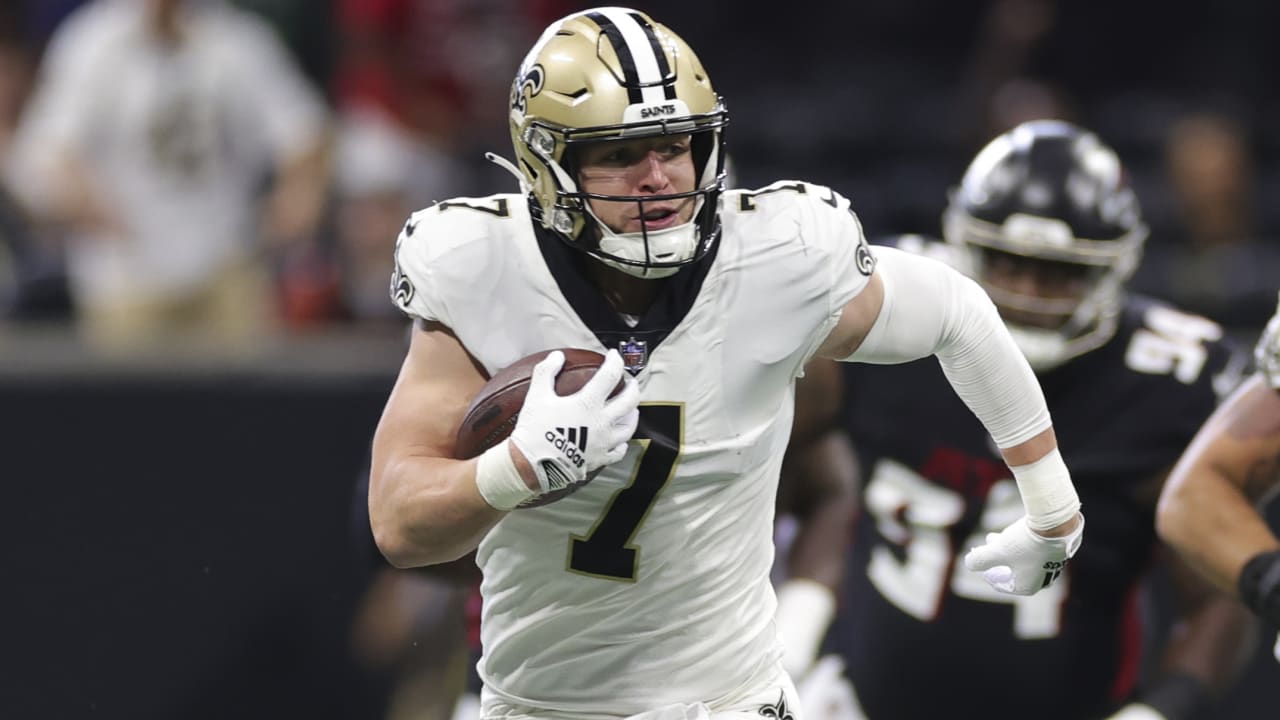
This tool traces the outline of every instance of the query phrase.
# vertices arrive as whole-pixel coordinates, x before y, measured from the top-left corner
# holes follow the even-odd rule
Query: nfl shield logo
[[[619,342],[618,350],[624,362],[625,368],[634,375],[641,371],[646,366],[648,357],[647,342],[643,340],[637,340],[633,337]]]

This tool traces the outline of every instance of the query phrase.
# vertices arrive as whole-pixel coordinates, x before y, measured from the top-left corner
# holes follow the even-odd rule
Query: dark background
[[[403,351],[401,323],[382,319],[373,336],[350,332],[361,323],[341,315],[299,328],[245,360],[209,360],[159,353],[125,363],[95,358],[66,333],[69,310],[59,296],[57,268],[41,267],[28,285],[30,304],[13,306],[13,326],[0,322],[0,663],[0,718],[381,718],[387,680],[356,665],[350,651],[351,618],[375,565],[360,525],[356,480],[365,468],[370,437]],[[733,115],[728,140],[740,186],[756,186],[788,177],[828,183],[850,198],[871,236],[936,231],[947,193],[977,149],[1027,108],[1048,107],[1097,131],[1124,158],[1154,232],[1146,254],[1155,270],[1136,279],[1141,288],[1222,321],[1249,343],[1273,308],[1280,269],[1280,42],[1280,4],[1258,0],[1165,3],[1028,0],[863,0],[851,3],[654,0],[635,4],[677,31],[696,49]],[[483,149],[511,155],[503,116],[513,63],[478,72],[490,50],[477,43],[432,58],[440,75],[400,86],[407,95],[420,91],[457,112],[451,123],[412,127],[459,162],[443,197],[514,189],[511,178],[480,160]],[[1187,115],[1208,112],[1235,122],[1248,149],[1248,234],[1205,249],[1189,237],[1165,156],[1171,129]],[[380,0],[239,0],[272,21],[339,117],[356,103],[343,75],[359,41],[390,49],[391,67],[407,62],[400,51],[440,40],[449,28],[396,26],[371,40],[344,21],[342,11],[397,4]],[[495,37],[527,47],[544,21],[586,4],[551,0],[418,0],[403,4],[471,10]],[[0,4],[0,39],[19,43],[37,64],[42,44],[75,0],[17,0]],[[1273,718],[1280,671],[1264,637],[1248,679],[1221,718]],[[1218,273],[1224,258],[1247,258],[1238,271]],[[483,76],[494,80],[480,87],[457,79]]]
[[[0,684],[0,718],[373,718],[382,704],[383,680],[356,666],[350,644],[352,614],[374,563],[359,529],[356,480],[367,464],[368,441],[393,379],[390,372],[328,371],[287,378],[278,365],[217,371],[171,365],[163,370],[75,367],[52,373],[30,371],[0,376],[0,419],[5,495],[0,507],[4,576],[0,642],[5,678]]]

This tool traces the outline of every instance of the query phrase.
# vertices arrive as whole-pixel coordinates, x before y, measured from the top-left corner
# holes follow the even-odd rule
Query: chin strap
[[[655,253],[654,246],[664,240],[672,240],[671,252],[681,255],[681,259],[687,259],[696,253],[698,234],[696,219],[671,228],[646,232],[642,231],[623,233],[615,232],[604,223],[587,202],[585,209],[590,218],[594,221],[600,233],[599,247],[603,253],[620,258],[642,262],[646,261],[645,246],[651,258]],[[679,271],[683,266],[654,267],[649,265],[633,265],[597,256],[602,262],[627,274],[645,279],[654,279],[668,277]],[[695,205],[694,219],[701,207],[700,197]]]
[[[492,152],[485,152],[486,159],[511,173],[517,180],[521,189],[522,194],[526,195],[531,191],[531,187],[523,173],[509,160]]]

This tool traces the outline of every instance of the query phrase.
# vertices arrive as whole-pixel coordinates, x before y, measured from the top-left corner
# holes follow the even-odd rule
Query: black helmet
[[[969,272],[986,288],[998,306],[1049,318],[1050,329],[1006,323],[1033,366],[1043,370],[1099,346],[1114,334],[1125,283],[1138,265],[1147,233],[1138,203],[1115,152],[1091,132],[1062,121],[1040,120],[1023,123],[994,139],[979,152],[952,193],[942,228],[947,241],[964,249]],[[1008,291],[984,282],[984,265],[991,251],[1074,267],[1087,280],[1088,288],[1080,298],[1068,301],[1045,299]]]

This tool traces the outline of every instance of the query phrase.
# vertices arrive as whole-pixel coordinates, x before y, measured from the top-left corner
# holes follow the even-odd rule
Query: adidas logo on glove
[[[571,428],[556,427],[554,432],[549,429],[545,435],[545,439],[564,454],[577,467],[582,467],[584,463],[582,453],[586,450],[588,429],[585,425]]]

